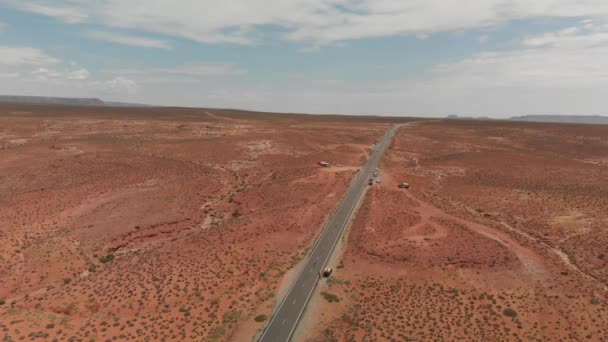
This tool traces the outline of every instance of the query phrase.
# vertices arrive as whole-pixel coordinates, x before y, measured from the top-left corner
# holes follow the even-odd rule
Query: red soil
[[[252,320],[259,314],[270,315],[282,276],[302,258],[327,216],[336,205],[371,143],[380,137],[388,125],[370,123],[368,119],[339,120],[304,116],[276,117],[270,114],[181,109],[129,109],[5,106],[0,108],[0,304],[0,335],[7,340],[34,339],[53,340],[125,339],[178,340],[244,340],[253,336],[234,335],[239,325],[254,326],[254,332],[265,324]],[[344,167],[324,170],[315,164],[322,159]]]
[[[371,189],[351,228],[340,266],[336,270],[334,280],[323,285],[323,290],[342,298],[338,304],[315,298],[323,304],[315,308],[316,322],[311,325],[309,340],[339,341],[362,340],[374,341],[435,340],[579,340],[608,341],[608,256],[607,213],[608,201],[608,164],[603,162],[608,156],[608,126],[595,126],[463,121],[439,121],[412,125],[400,130],[382,164],[384,179],[382,185]],[[410,190],[398,189],[397,185],[404,180],[413,186]]]

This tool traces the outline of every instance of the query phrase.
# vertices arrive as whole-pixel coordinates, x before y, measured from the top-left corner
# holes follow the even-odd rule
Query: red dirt
[[[346,188],[371,143],[381,136],[388,125],[370,123],[369,118],[341,120],[329,118],[190,109],[121,109],[24,106],[4,106],[0,108],[0,301],[0,333],[5,339],[80,340],[98,339],[175,340],[244,340],[254,336],[234,335],[241,330],[249,334],[265,324],[253,321],[258,314],[270,315],[281,278],[299,261]],[[326,170],[315,164],[322,159],[344,167]]]
[[[562,125],[500,122],[439,121],[409,126],[400,130],[382,163],[384,183],[371,189],[351,228],[340,266],[336,270],[334,280],[322,286],[343,300],[334,304],[320,298],[314,314],[317,318],[307,339],[315,341],[496,340],[608,340],[608,256],[607,211],[608,203],[608,164],[603,162],[608,156],[608,126]],[[397,184],[405,181],[413,185],[410,190],[398,189]],[[507,308],[515,311],[516,317],[508,316]]]

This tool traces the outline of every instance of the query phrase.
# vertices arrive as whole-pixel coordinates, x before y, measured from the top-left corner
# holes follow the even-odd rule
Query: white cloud
[[[436,66],[435,71],[435,76],[440,78],[445,84],[449,83],[462,87],[513,86],[524,87],[567,87],[608,86],[608,26],[602,25],[594,25],[586,22],[579,26],[524,39],[522,43],[522,48],[511,51],[497,53],[491,52],[481,53],[460,62]]]
[[[32,65],[36,66],[41,65],[50,65],[58,62],[58,60],[48,55],[39,49],[28,47],[20,47],[0,46],[0,65],[15,66],[28,65]]]
[[[172,74],[195,76],[199,77],[216,76],[233,76],[244,75],[248,73],[247,69],[240,68],[228,63],[222,64],[202,64],[179,66],[172,68],[168,68],[154,69],[158,72]]]
[[[104,31],[89,31],[85,33],[85,36],[91,39],[105,41],[123,45],[151,48],[170,49],[171,45],[166,41],[138,36],[124,34]]]
[[[115,74],[126,75],[143,75],[166,74],[192,77],[197,78],[224,76],[238,76],[247,74],[249,70],[238,67],[231,63],[215,64],[200,64],[182,65],[174,67],[166,68],[129,69],[116,71]]]
[[[52,16],[68,22],[86,22],[113,28],[136,28],[142,31],[182,37],[202,42],[250,44],[266,39],[259,28],[268,25],[279,26],[287,40],[306,43],[302,47],[312,49],[353,39],[382,36],[405,35],[432,39],[435,32],[462,32],[468,29],[490,27],[510,21],[537,18],[584,18],[577,25],[563,30],[527,37],[510,51],[486,51],[462,60],[436,66],[428,73],[415,79],[354,82],[325,75],[283,84],[268,81],[248,87],[218,77],[245,75],[248,70],[231,64],[201,64],[119,71],[110,80],[98,80],[74,65],[68,69],[55,66],[58,61],[36,49],[0,47],[0,64],[10,67],[0,71],[2,77],[18,75],[45,79],[37,83],[0,82],[0,87],[47,94],[62,91],[62,95],[80,94],[90,96],[109,93],[115,100],[125,100],[125,94],[136,96],[135,101],[152,103],[236,107],[265,110],[378,114],[387,113],[413,115],[463,113],[486,115],[511,115],[523,113],[606,113],[608,98],[603,93],[608,87],[608,7],[606,0],[472,0],[465,3],[441,0],[234,0],[227,2],[204,0],[182,0],[179,5],[167,0],[63,0],[47,1],[31,1],[32,6],[23,9]],[[11,66],[22,66],[30,68],[27,72]],[[483,43],[488,39],[482,35],[478,42]]]
[[[455,62],[436,66],[432,71],[415,79],[379,80],[362,82],[334,79],[322,79],[323,75],[298,74],[288,82],[289,86],[262,84],[255,86],[231,85],[217,85],[212,82],[202,82],[194,91],[190,85],[174,86],[176,91],[170,93],[164,92],[164,84],[154,85],[141,92],[155,95],[144,102],[239,108],[285,112],[290,111],[321,113],[420,115],[438,115],[455,114],[505,117],[522,114],[605,114],[608,107],[608,97],[602,95],[608,87],[608,44],[604,44],[604,33],[608,32],[608,26],[587,19],[573,28],[525,38],[515,50],[495,52],[489,51]]]
[[[90,75],[89,71],[83,68],[67,72],[66,76],[67,76],[68,79],[73,80],[85,80],[89,79]]]
[[[72,70],[60,70],[53,68],[40,67],[31,71],[31,75],[33,75],[37,80],[44,81],[50,80],[65,81],[83,81],[89,79],[90,75],[89,71],[83,68]]]
[[[26,11],[46,16],[54,17],[66,23],[80,23],[86,21],[89,15],[86,13],[86,9],[79,7],[87,1],[82,1],[78,3],[74,3],[73,6],[65,6],[45,5],[40,3],[24,2],[19,1],[16,6],[20,9]],[[63,1],[67,5],[74,1]]]
[[[116,77],[106,81],[95,82],[91,85],[95,88],[99,89],[101,92],[119,94],[123,93],[132,94],[137,92],[138,88],[138,84],[134,81],[130,79],[123,77]]]
[[[403,35],[425,36],[437,32],[456,31],[493,26],[513,20],[541,18],[569,17],[608,18],[608,2],[604,0],[472,0],[465,3],[456,1],[434,0],[237,0],[219,2],[214,0],[182,0],[178,4],[170,0],[56,0],[52,2],[43,0],[31,1],[24,5],[14,0],[2,0],[24,10],[56,17],[67,22],[78,22],[87,21],[112,27],[132,28],[186,38],[202,42],[247,44],[254,43],[260,36],[256,28],[271,25],[280,27],[286,30],[284,37],[290,40],[318,45],[330,44],[335,42],[368,37]]]
[[[16,72],[0,72],[0,78],[16,78],[20,77],[20,73]]]
[[[35,48],[29,47],[0,46],[0,77],[5,78],[14,78],[18,77],[21,81],[28,82],[36,81],[41,82],[51,81],[53,82],[86,81],[90,76],[89,70],[79,67],[75,63],[67,66],[59,60],[50,56],[43,51]]]

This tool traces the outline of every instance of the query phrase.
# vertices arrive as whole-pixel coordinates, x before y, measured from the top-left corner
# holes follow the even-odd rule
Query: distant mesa
[[[563,115],[524,115],[526,116],[513,117],[509,120],[518,121],[539,122],[562,123],[569,123],[592,124],[608,124],[608,116],[597,116],[599,115],[591,116]]]
[[[535,122],[546,123],[563,123],[586,124],[608,124],[608,116],[602,116],[596,115],[592,116],[588,115],[526,115],[513,117],[506,120],[515,121]],[[453,120],[493,120],[492,118],[475,116],[461,116],[453,114],[446,116],[446,119]]]
[[[446,119],[456,120],[460,119],[461,120],[493,120],[492,118],[484,116],[460,116],[458,115],[452,114],[446,116]]]
[[[0,95],[0,103],[36,104],[60,105],[77,106],[121,106],[146,107],[147,105],[129,103],[115,102],[109,102],[103,101],[97,98],[72,98],[54,97],[32,96],[22,96],[4,95]]]

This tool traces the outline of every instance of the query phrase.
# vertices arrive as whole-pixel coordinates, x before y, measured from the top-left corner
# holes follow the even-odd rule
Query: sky
[[[254,0],[0,0],[0,94],[75,97],[97,97],[105,100],[163,105],[232,108],[285,112],[419,116],[441,116],[448,115],[502,117],[531,114],[608,115],[608,1],[600,0]]]

